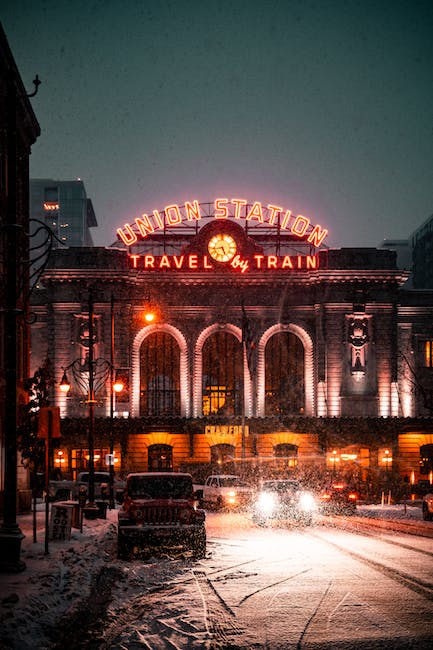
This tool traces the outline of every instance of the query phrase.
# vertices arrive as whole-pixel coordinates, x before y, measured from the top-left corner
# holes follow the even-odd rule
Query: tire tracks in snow
[[[231,649],[252,648],[251,642],[245,645],[241,638],[245,636],[245,630],[238,623],[234,612],[221,596],[215,588],[206,573],[206,572],[198,570],[193,570],[193,574],[198,588],[201,593],[207,627],[212,639],[210,647],[213,649]]]

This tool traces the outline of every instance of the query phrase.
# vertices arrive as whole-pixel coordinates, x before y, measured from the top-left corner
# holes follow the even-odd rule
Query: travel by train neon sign
[[[282,231],[306,241],[314,247],[319,247],[327,237],[328,231],[320,225],[313,225],[308,217],[300,214],[296,215],[290,210],[274,204],[263,205],[260,201],[249,202],[245,199],[237,198],[216,198],[213,204],[213,218],[222,221],[231,218],[235,220],[244,219],[246,223],[250,222],[257,225],[274,226]],[[203,212],[201,204],[196,200],[186,202],[183,206],[176,204],[167,205],[163,211],[155,210],[150,213],[144,213],[137,217],[132,224],[126,224],[121,228],[117,228],[117,237],[127,246],[132,246],[141,240],[158,231],[164,231],[168,228],[174,228],[184,223],[198,222],[206,216]]]
[[[254,255],[249,259],[244,258],[240,255],[235,255],[232,260],[227,260],[227,265],[232,269],[242,273],[249,271],[271,271],[275,270],[286,271],[309,271],[318,269],[319,264],[318,255],[286,255],[282,256],[270,255]],[[206,271],[216,269],[210,256],[193,254],[185,255],[165,255],[157,256],[149,254],[130,254],[129,257],[132,268],[148,271],[163,270],[171,270]]]

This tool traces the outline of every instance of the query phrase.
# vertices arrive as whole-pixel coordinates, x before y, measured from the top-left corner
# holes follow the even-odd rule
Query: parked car
[[[336,514],[353,515],[356,511],[358,497],[357,493],[344,483],[334,483],[320,492],[318,501],[319,505],[319,512],[325,515]]]
[[[206,506],[220,509],[225,507],[233,509],[250,503],[252,499],[254,491],[251,486],[237,475],[222,474],[220,475],[215,474],[207,477],[204,485],[194,485],[195,493],[205,507]]]
[[[49,484],[49,500],[52,501],[66,500],[71,499],[76,500],[83,487],[88,495],[89,485],[89,472],[79,472],[76,480],[52,480]],[[109,499],[109,494],[110,475],[109,472],[99,471],[94,471],[94,477],[95,499]],[[120,504],[123,499],[123,494],[125,487],[125,481],[121,480],[115,475],[114,477],[113,486],[115,500]]]
[[[422,504],[422,510],[423,520],[428,521],[433,521],[433,493],[429,492],[423,497]]]
[[[311,525],[313,515],[316,505],[314,495],[308,491],[304,490],[300,482],[296,480],[288,479],[279,479],[275,480],[264,480],[252,506],[252,520],[259,525],[264,526],[271,519],[289,519],[294,520],[305,525]]]
[[[192,551],[195,558],[204,558],[206,551],[205,511],[196,507],[197,503],[193,488],[192,476],[187,473],[153,472],[148,473],[132,473],[127,476],[123,505],[118,514],[118,558],[125,559],[151,548],[158,549],[175,546]]]

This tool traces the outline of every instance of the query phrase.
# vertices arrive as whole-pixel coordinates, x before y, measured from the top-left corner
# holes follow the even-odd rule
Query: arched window
[[[148,452],[148,471],[169,471],[173,469],[173,451],[171,445],[159,444],[149,445]]]
[[[235,447],[231,445],[222,443],[215,445],[211,446],[211,461],[212,465],[218,466],[233,462],[235,457]]]
[[[203,404],[203,416],[214,414],[231,416],[241,414],[242,395],[241,395],[243,367],[242,346],[233,334],[219,331],[209,337],[204,345],[202,354],[203,382],[202,388]]]
[[[171,335],[163,332],[158,332],[149,335],[143,342],[140,349],[140,415],[180,415],[180,353],[178,344]]]
[[[305,406],[304,370],[304,348],[299,338],[291,332],[280,332],[273,335],[267,343],[265,351],[265,414],[270,416],[275,415],[286,415],[303,414]]]
[[[297,466],[298,462],[298,447],[295,445],[286,443],[282,443],[274,446],[274,454],[276,461],[276,465],[280,470],[289,469],[293,469]]]
[[[235,448],[233,445],[221,443],[222,444],[217,444],[210,447],[211,455],[211,462],[212,472],[216,474],[236,474],[235,459]]]
[[[420,475],[426,475],[433,471],[433,444],[428,444],[420,447]]]

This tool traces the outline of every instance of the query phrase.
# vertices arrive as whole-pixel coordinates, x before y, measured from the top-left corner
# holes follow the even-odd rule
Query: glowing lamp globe
[[[117,393],[119,393],[123,390],[124,386],[122,380],[118,379],[117,378],[113,384],[113,391]]]

